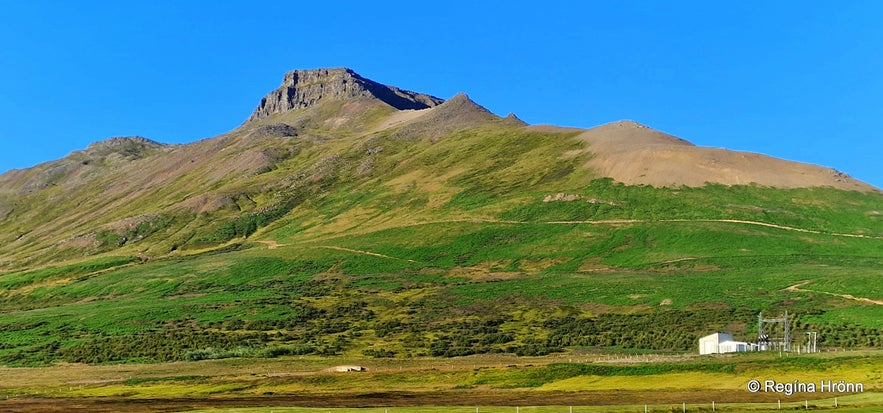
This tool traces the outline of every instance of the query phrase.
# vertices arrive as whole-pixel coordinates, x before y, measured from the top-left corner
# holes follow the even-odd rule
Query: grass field
[[[749,340],[758,312],[795,314],[798,341],[804,331],[821,331],[822,346],[845,348],[879,347],[883,341],[883,305],[875,304],[883,292],[876,286],[883,260],[879,253],[882,240],[809,233],[736,222],[682,221],[648,222],[445,222],[396,227],[349,236],[318,239],[277,238],[275,249],[256,241],[222,252],[144,261],[128,257],[109,257],[83,263],[3,274],[0,280],[4,321],[0,322],[0,364],[31,365],[63,360],[73,362],[165,361],[266,354],[377,355],[399,357],[505,352],[535,355],[579,345],[687,352],[704,332],[727,328]],[[566,329],[580,329],[595,340],[567,336]],[[600,326],[606,326],[607,336],[593,336]]]
[[[833,407],[835,397],[840,408],[858,412],[870,411],[883,405],[883,356],[878,350],[797,355],[761,353],[711,357],[707,356],[563,354],[540,357],[516,357],[509,355],[485,355],[464,357],[393,360],[305,356],[274,359],[233,359],[192,362],[92,366],[66,365],[38,368],[0,369],[5,380],[0,384],[0,409],[7,411],[33,411],[43,407],[85,406],[86,411],[202,411],[198,406],[217,408],[209,411],[314,411],[351,412],[338,407],[358,406],[360,412],[421,412],[426,410],[503,412],[513,410],[552,412],[572,405],[575,412],[635,411],[647,404],[651,411],[663,411],[686,403],[688,411],[708,411],[713,400],[718,411],[764,411],[781,400],[783,408],[802,407],[805,401],[815,409]],[[752,379],[810,383],[831,380],[863,384],[863,393],[751,393],[746,384]],[[327,370],[334,365],[365,365],[367,372],[336,373]]]

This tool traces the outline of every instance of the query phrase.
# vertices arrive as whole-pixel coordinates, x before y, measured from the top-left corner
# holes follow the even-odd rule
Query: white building
[[[735,341],[734,340],[732,335],[727,333],[715,333],[699,339],[699,351],[700,355],[739,352],[751,351],[756,350],[756,345],[751,343]]]

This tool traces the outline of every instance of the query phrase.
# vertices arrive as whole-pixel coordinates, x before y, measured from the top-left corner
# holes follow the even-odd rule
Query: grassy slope
[[[691,350],[696,337],[717,329],[729,329],[748,340],[757,311],[798,313],[804,328],[821,330],[828,346],[879,346],[883,306],[830,295],[843,294],[879,300],[883,295],[875,283],[883,263],[882,194],[816,189],[783,190],[754,187],[657,188],[624,186],[593,178],[582,157],[564,155],[582,148],[571,133],[536,132],[495,121],[436,140],[387,131],[360,133],[383,116],[370,112],[353,131],[314,130],[316,138],[263,140],[259,147],[289,150],[272,167],[244,177],[226,176],[210,185],[236,204],[205,214],[175,215],[140,242],[105,246],[106,253],[90,259],[0,275],[0,307],[4,315],[0,337],[0,364],[23,364],[55,361],[152,361],[251,355],[261,356],[307,352],[323,354],[418,356],[455,348],[449,355],[501,351],[528,354],[575,346],[649,347],[656,350]],[[190,179],[210,171],[198,168],[171,186],[157,189],[158,201],[129,212],[154,213],[202,181]],[[586,341],[566,334],[568,328],[592,331],[596,324],[625,337]],[[236,230],[282,204],[284,216],[260,221],[246,240]],[[559,193],[576,196],[571,201],[543,201]],[[124,218],[118,210],[94,225]],[[125,257],[165,255],[146,261]],[[629,333],[646,325],[646,334]],[[785,288],[805,282],[797,292]],[[230,152],[247,150],[232,144]]]

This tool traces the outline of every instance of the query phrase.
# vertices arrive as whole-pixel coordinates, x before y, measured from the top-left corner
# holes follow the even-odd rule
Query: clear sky
[[[883,187],[883,1],[691,1],[487,2],[477,6],[470,1],[421,2],[271,1],[0,1],[0,172],[58,158],[107,137],[137,135],[168,143],[184,143],[215,136],[243,123],[265,93],[277,87],[287,70],[346,66],[375,81],[448,98],[461,91],[500,116],[512,111],[527,122],[588,127],[622,119],[634,120],[701,145],[749,151],[832,167],[877,186]]]

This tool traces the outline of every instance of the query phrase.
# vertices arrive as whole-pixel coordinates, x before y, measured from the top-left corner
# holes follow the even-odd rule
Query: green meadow
[[[0,277],[3,317],[0,332],[0,362],[14,367],[57,363],[154,362],[233,357],[273,357],[297,354],[341,355],[390,358],[503,353],[542,355],[579,347],[639,349],[677,353],[693,352],[697,337],[727,328],[743,340],[752,340],[758,312],[793,315],[798,340],[804,331],[821,331],[821,345],[833,348],[879,348],[883,334],[881,292],[876,282],[883,267],[881,224],[867,217],[880,195],[824,190],[777,190],[753,187],[660,189],[621,186],[602,179],[583,189],[579,201],[524,203],[531,195],[493,198],[474,211],[464,199],[452,198],[445,208],[463,214],[457,219],[403,219],[367,219],[365,225],[346,226],[353,201],[370,207],[381,200],[326,199],[312,207],[329,230],[322,234],[292,211],[293,219],[276,220],[247,239],[237,238],[217,248],[151,259],[109,255],[72,264],[6,273]],[[583,200],[589,196],[629,204],[628,208]]]
[[[695,411],[708,411],[711,395],[720,396],[720,411],[764,411],[775,398],[747,393],[744,384],[753,378],[838,379],[867,382],[868,393],[843,396],[842,403],[857,413],[879,407],[883,313],[883,195],[827,189],[787,189],[709,184],[701,188],[628,186],[595,177],[584,165],[590,157],[572,133],[544,133],[496,124],[457,132],[437,141],[390,130],[330,139],[256,140],[263,154],[277,156],[273,165],[243,176],[225,175],[208,185],[219,207],[201,212],[174,210],[174,201],[201,190],[201,176],[213,171],[196,168],[128,211],[102,215],[77,194],[53,204],[36,196],[20,200],[22,210],[46,203],[51,211],[28,219],[63,220],[68,207],[94,219],[64,221],[58,233],[9,241],[0,272],[0,394],[15,403],[195,399],[225,399],[214,406],[229,408],[283,404],[336,408],[335,399],[365,406],[389,405],[390,413],[405,413],[404,406],[476,406],[489,413],[511,412],[520,400],[526,413],[547,413],[574,404],[574,412],[635,411],[646,403],[658,411],[677,411],[686,402]],[[697,357],[697,339],[724,330],[740,341],[756,341],[758,313],[775,317],[791,314],[795,349],[807,345],[807,332],[818,332],[821,355],[761,354]],[[807,398],[818,407],[831,405],[831,394],[784,400],[790,410]],[[27,221],[0,222],[4,238],[13,239]],[[368,366],[367,372],[338,374],[326,370],[337,365]],[[129,226],[111,225],[128,216],[147,217]],[[187,410],[175,402],[163,410]]]

